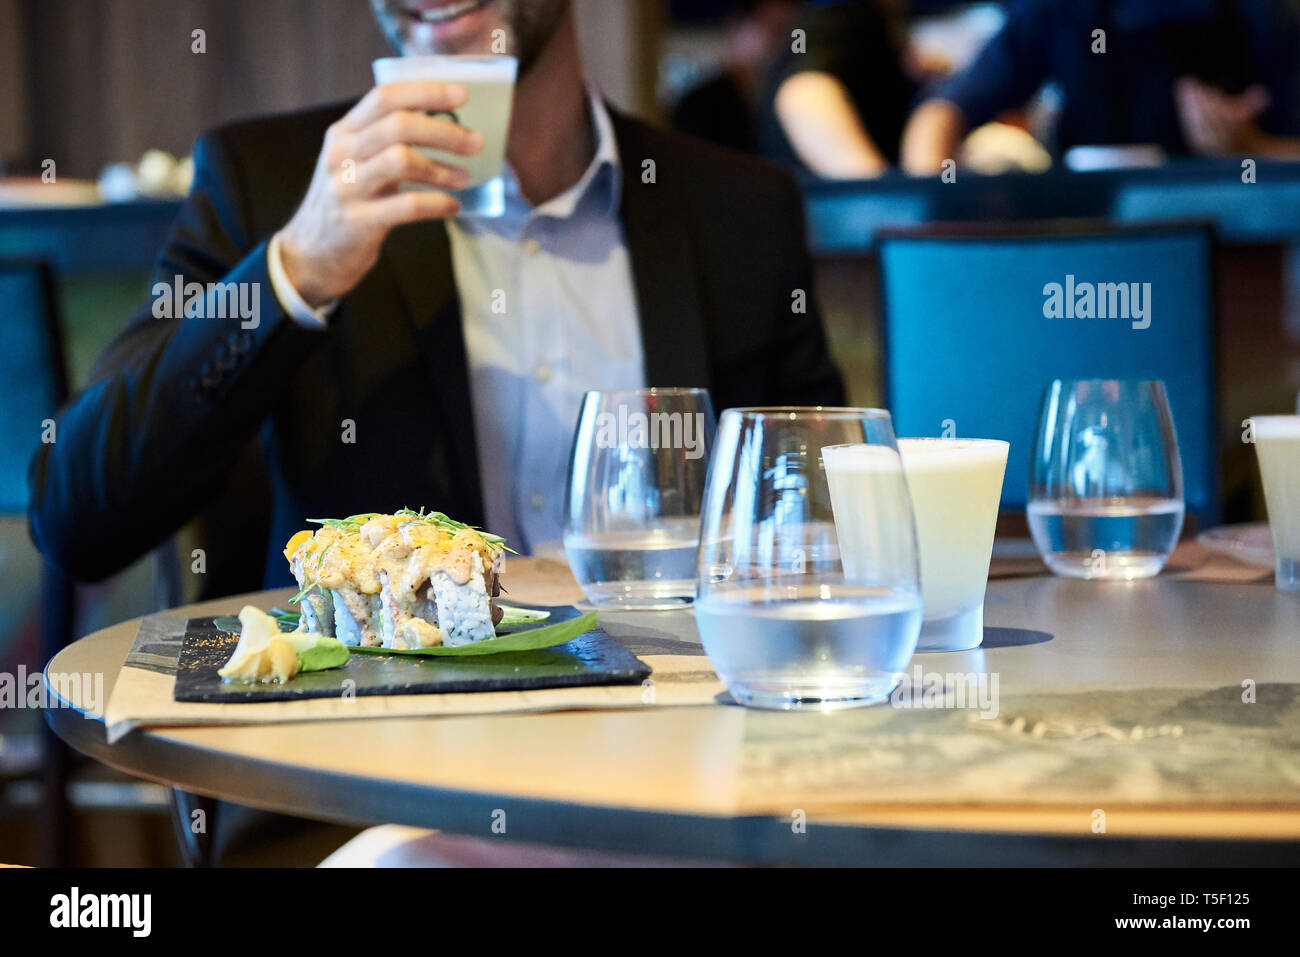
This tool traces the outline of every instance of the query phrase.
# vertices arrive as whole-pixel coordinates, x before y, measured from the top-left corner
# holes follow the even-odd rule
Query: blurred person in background
[[[901,135],[919,84],[908,69],[902,5],[894,0],[810,0],[792,26],[803,34],[790,39],[770,69],[759,102],[758,137],[761,154],[795,170],[831,179],[857,179],[878,177],[899,161]]]
[[[674,129],[731,148],[752,152],[758,151],[756,103],[768,67],[777,53],[788,47],[791,25],[800,6],[799,0],[736,0],[724,26],[725,39],[718,73],[688,90],[675,105],[672,118]]]
[[[1003,26],[968,67],[934,86],[909,120],[903,137],[902,162],[907,173],[933,176],[945,160],[959,155],[965,134],[1008,111],[1022,106],[1045,84],[1054,83],[1060,95],[1060,108],[1049,150],[1058,157],[1076,145],[1155,145],[1168,154],[1241,155],[1287,158],[1300,157],[1300,4],[1295,0],[1015,0]]]
[[[1250,85],[1238,96],[1188,75],[1179,79],[1174,89],[1182,129],[1191,152],[1203,155],[1250,155],[1300,161],[1300,0],[1235,0],[1234,6],[1248,36]]]

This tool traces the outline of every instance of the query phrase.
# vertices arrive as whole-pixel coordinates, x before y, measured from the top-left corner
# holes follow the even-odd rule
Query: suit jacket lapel
[[[692,238],[686,224],[665,157],[653,155],[640,128],[610,108],[622,167],[621,212],[637,298],[647,381],[650,386],[710,387],[710,380],[703,308],[697,280],[697,269]],[[656,160],[656,183],[642,182],[642,162],[647,159]]]
[[[472,524],[482,525],[483,510],[467,356],[447,228],[442,222],[424,222],[404,225],[391,232],[384,243],[381,259],[401,293],[416,348],[437,401],[439,416],[439,436],[446,444],[445,479],[456,492],[466,517],[454,516]],[[444,506],[431,502],[436,509]]]

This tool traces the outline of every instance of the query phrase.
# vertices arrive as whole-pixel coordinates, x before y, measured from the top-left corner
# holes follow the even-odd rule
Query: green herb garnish
[[[350,533],[359,533],[361,527],[372,518],[376,517],[381,513],[360,513],[341,519],[324,518],[320,519],[307,519],[308,522]]]
[[[312,589],[316,587],[316,583],[310,583],[302,588],[299,592],[289,599],[289,604],[298,604]]]
[[[506,545],[503,537],[484,531],[477,527],[452,519],[444,513],[436,511],[427,511],[422,506],[418,511],[408,508],[399,509],[394,514],[405,519],[399,524],[417,524],[432,525],[454,532],[467,529],[473,529],[489,544],[513,554],[519,554]],[[341,519],[324,518],[314,519],[307,519],[308,522],[332,528],[345,533],[358,533],[364,524],[382,513],[361,513]]]
[[[400,524],[417,524],[432,525],[455,532],[468,529],[476,531],[487,543],[513,554],[518,554],[514,550],[505,545],[505,538],[485,531],[477,527],[451,519],[444,513],[436,511],[428,512],[422,507],[418,512],[409,508],[400,509],[393,514],[401,516],[406,520]]]

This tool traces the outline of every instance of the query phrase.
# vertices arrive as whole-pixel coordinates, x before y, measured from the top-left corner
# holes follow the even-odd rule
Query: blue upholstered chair
[[[43,261],[0,259],[0,544],[4,565],[3,602],[11,615],[16,602],[28,600],[31,591],[17,595],[11,585],[29,579],[39,580],[40,657],[42,665],[73,638],[74,585],[62,574],[39,559],[28,539],[25,522],[28,498],[27,467],[46,427],[68,395],[68,384],[53,276]],[[43,726],[44,753],[42,777],[46,792],[42,812],[42,854],[48,864],[67,863],[69,820],[66,785],[70,756],[66,746]]]
[[[1054,223],[1010,230],[986,226],[928,228],[882,234],[879,249],[883,303],[885,392],[899,436],[955,435],[1006,439],[1011,443],[1002,507],[1022,510],[1026,500],[1030,454],[1043,387],[1054,378],[1139,378],[1165,381],[1179,438],[1188,510],[1212,522],[1220,509],[1215,419],[1214,315],[1211,270],[1213,239],[1210,228],[1199,225],[1116,229],[1086,224]]]

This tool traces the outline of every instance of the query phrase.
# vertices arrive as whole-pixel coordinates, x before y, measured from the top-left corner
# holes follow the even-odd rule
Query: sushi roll
[[[462,582],[445,570],[437,570],[430,577],[429,591],[446,624],[443,630],[444,643],[449,646],[460,646],[493,637],[495,633],[492,610],[492,596],[488,591],[486,570],[478,566],[478,555],[470,557],[471,571]]]
[[[301,620],[307,632],[327,636],[334,636],[334,621],[333,592],[313,584],[299,602],[302,616]]]
[[[300,589],[298,603],[304,607],[300,620],[300,630],[309,630],[313,624],[321,630],[314,633],[338,639],[348,645],[379,646],[378,619],[380,585],[371,553],[356,533],[345,523],[329,524],[313,534],[310,530],[297,533],[286,546],[285,552]]]
[[[402,649],[465,645],[493,637],[501,613],[494,600],[499,593],[498,565],[505,548],[503,540],[447,518],[443,513],[405,510],[391,515],[366,513],[341,520],[324,520],[322,529],[297,533],[284,550],[300,589],[300,629],[337,638],[346,644]]]

